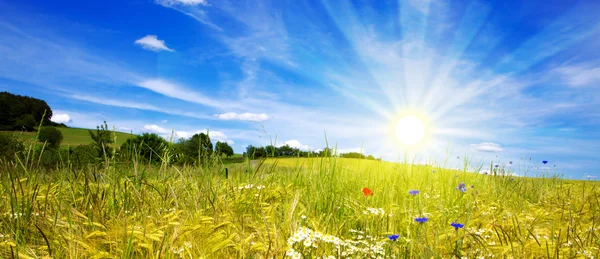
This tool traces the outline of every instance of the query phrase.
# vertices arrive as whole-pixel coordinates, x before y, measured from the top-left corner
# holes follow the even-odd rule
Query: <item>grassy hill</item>
[[[93,142],[88,132],[88,129],[78,128],[65,128],[60,127],[58,128],[63,135],[63,140],[60,147],[83,145],[91,143]],[[29,142],[34,141],[37,132],[12,132],[17,136],[21,137],[24,141]],[[117,138],[116,141],[116,145],[120,146],[122,144],[129,138],[133,136],[132,134],[128,133],[119,132],[115,132]]]

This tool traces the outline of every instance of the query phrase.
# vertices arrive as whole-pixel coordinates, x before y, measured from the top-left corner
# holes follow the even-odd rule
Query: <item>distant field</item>
[[[78,128],[58,128],[63,135],[63,140],[61,144],[62,147],[71,146],[83,145],[88,144],[93,142],[88,132],[88,129]],[[119,146],[123,144],[129,138],[134,135],[129,133],[115,132],[117,138],[115,143]],[[26,141],[33,141],[37,132],[12,132],[16,135],[19,136]]]

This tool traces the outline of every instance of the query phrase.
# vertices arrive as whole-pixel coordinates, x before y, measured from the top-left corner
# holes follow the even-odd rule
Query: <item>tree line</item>
[[[366,156],[362,154],[357,152],[353,152],[336,154],[332,148],[326,147],[321,150],[317,151],[306,151],[295,148],[287,144],[278,147],[270,145],[263,147],[259,147],[251,145],[247,146],[246,150],[243,154],[244,157],[256,158],[275,157],[327,157],[336,156],[346,158],[353,158],[375,160],[379,160],[381,159],[376,159],[371,155]]]
[[[134,135],[118,147],[114,145],[115,139],[114,131],[109,130],[106,121],[94,130],[88,130],[93,143],[66,148],[59,148],[63,137],[60,131],[54,127],[48,126],[41,127],[37,134],[35,143],[28,147],[21,139],[10,133],[0,134],[0,160],[7,162],[15,162],[26,159],[36,159],[37,164],[43,167],[54,167],[60,165],[66,165],[74,167],[84,167],[110,161],[114,161],[123,164],[137,163],[152,164],[187,165],[202,165],[220,158],[231,158],[234,154],[233,148],[227,143],[218,141],[213,145],[208,133],[198,133],[189,138],[182,138],[175,142],[170,142],[155,133],[144,133],[140,135]]]
[[[66,127],[66,124],[59,124],[51,121],[52,115],[53,115],[52,110],[46,102],[42,100],[26,96],[17,95],[7,92],[0,92],[0,130],[9,131],[15,130],[24,131],[34,131],[36,127],[40,124],[44,126],[53,126]]]

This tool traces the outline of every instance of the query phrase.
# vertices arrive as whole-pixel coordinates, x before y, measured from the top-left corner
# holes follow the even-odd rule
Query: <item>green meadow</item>
[[[61,147],[66,147],[70,146],[72,147],[80,145],[84,145],[92,143],[92,139],[89,134],[88,129],[78,128],[56,127],[62,133],[63,139],[61,143]],[[31,143],[35,142],[37,132],[18,132],[6,132],[17,136],[26,142]],[[117,132],[113,132],[116,136],[116,145],[119,146],[126,142],[126,140],[135,135],[129,133]]]
[[[437,165],[422,165],[330,157],[296,158],[269,158],[225,165],[215,156],[202,166],[147,165],[133,160],[128,164],[119,164],[107,159],[101,167],[36,169],[29,160],[2,165],[0,196],[0,250],[4,258],[594,258],[599,256],[600,190],[597,182],[564,180],[554,177],[534,178],[514,177],[502,168],[491,168],[488,175],[465,171],[450,170]]]

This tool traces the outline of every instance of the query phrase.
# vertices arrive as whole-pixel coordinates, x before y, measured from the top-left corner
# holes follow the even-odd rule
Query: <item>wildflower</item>
[[[544,164],[547,164],[549,162],[545,160],[541,162]]]
[[[420,218],[415,218],[415,221],[419,223],[424,223],[428,221],[428,218],[426,217],[418,217]]]
[[[487,170],[486,172],[484,172],[485,175],[489,175],[488,174]]]
[[[494,167],[497,168],[499,167],[499,164],[495,164]]]
[[[415,196],[419,194],[421,192],[418,190],[411,190],[410,189],[409,194]]]
[[[463,181],[463,183],[461,183],[458,185],[459,186],[454,189],[459,190],[462,192],[466,192],[467,188],[466,189],[466,185]]]
[[[453,227],[457,230],[464,227],[464,224],[463,224],[452,222],[451,225]]]
[[[394,234],[387,237],[392,241],[396,241],[399,237],[399,236],[398,234]]]
[[[362,187],[362,191],[364,195],[365,196],[373,196],[373,191],[368,188],[364,187],[363,189]]]
[[[514,163],[511,161],[508,163],[511,165]]]
[[[430,172],[435,173],[436,173],[436,170],[433,170]]]
[[[511,181],[514,181],[514,178],[510,178]]]
[[[307,217],[308,216],[302,215],[301,214],[301,219],[306,219]]]

